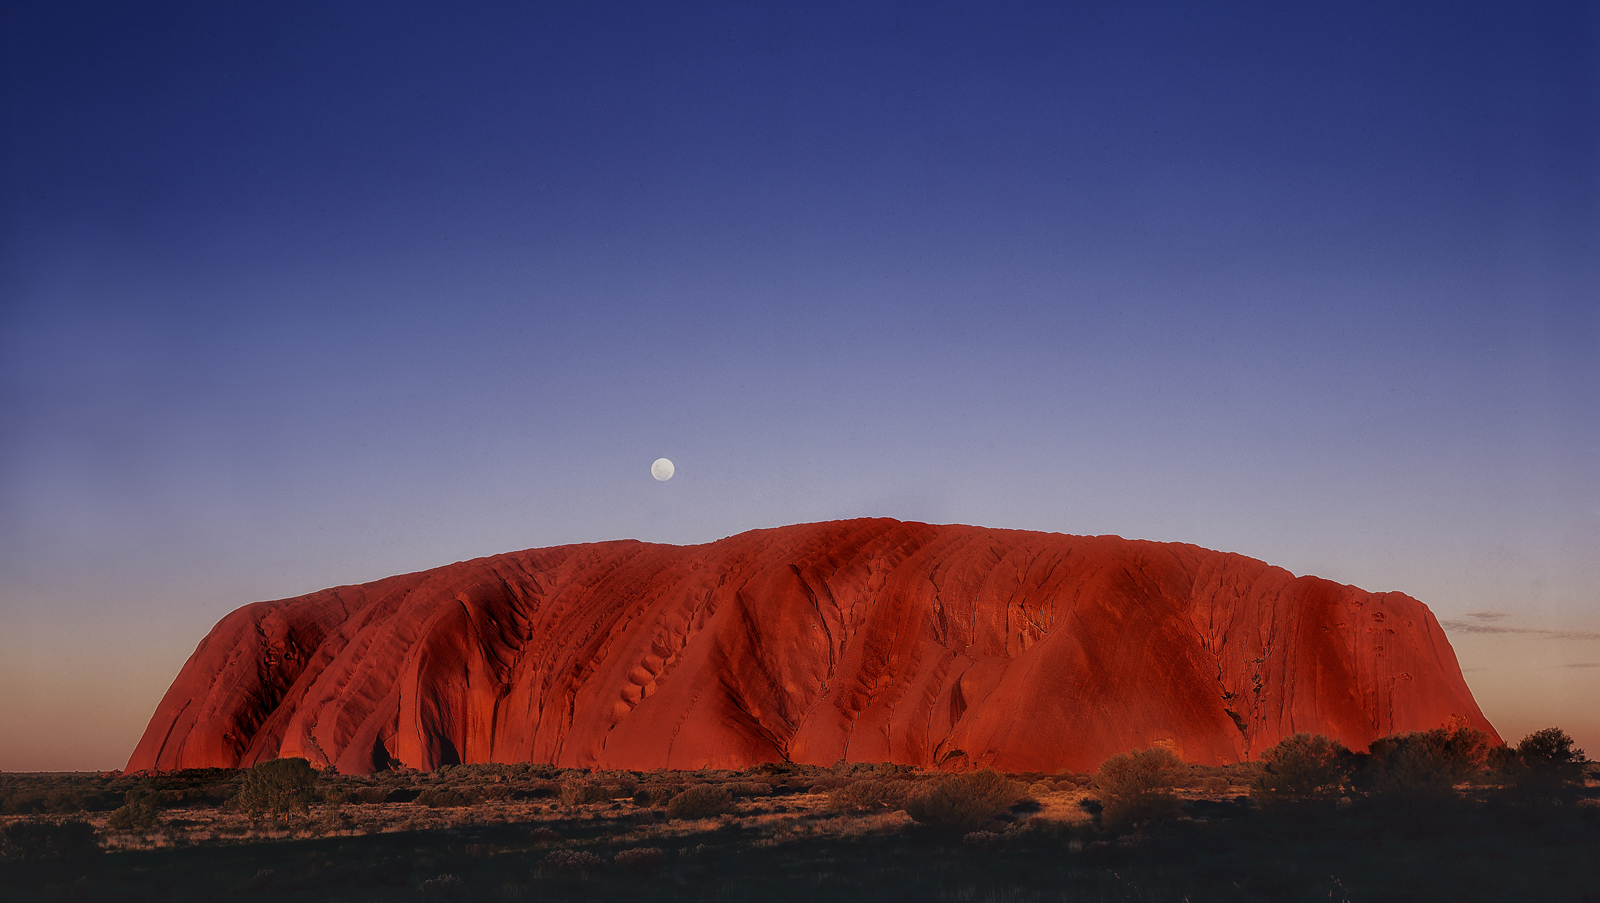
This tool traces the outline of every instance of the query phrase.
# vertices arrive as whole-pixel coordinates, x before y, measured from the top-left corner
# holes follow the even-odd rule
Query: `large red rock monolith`
[[[1404,594],[1368,592],[1192,545],[865,519],[757,530],[696,547],[616,541],[510,553],[237,609],[207,635],[168,691],[127,765],[130,770],[247,765],[293,755],[355,774],[398,763],[424,770],[451,763],[527,761],[593,768],[733,768],[784,760],[827,765],[842,760],[1017,771],[1093,770],[1107,756],[1161,742],[1191,762],[1217,764],[1249,759],[1296,731],[1326,734],[1357,750],[1388,734],[1460,723],[1494,734],[1464,682],[1452,649],[1428,608]]]

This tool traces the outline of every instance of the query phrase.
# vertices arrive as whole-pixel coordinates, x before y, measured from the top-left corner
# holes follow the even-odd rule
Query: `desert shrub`
[[[1197,785],[1197,789],[1207,794],[1216,795],[1226,794],[1231,788],[1232,784],[1227,777],[1220,775],[1215,775],[1202,779]]]
[[[917,822],[942,833],[962,835],[979,830],[1008,809],[1023,795],[1023,787],[990,769],[977,772],[949,775],[938,780],[929,788],[913,795],[904,804],[905,811]]]
[[[527,837],[531,842],[551,842],[560,841],[560,834],[548,827],[540,826],[532,829],[528,832]]]
[[[771,783],[758,781],[741,781],[739,782],[730,782],[722,785],[736,797],[768,796],[772,794],[773,790]]]
[[[45,795],[39,792],[21,789],[7,791],[0,799],[0,813],[28,815],[43,812],[46,808]]]
[[[732,795],[728,790],[720,786],[708,784],[701,784],[686,789],[672,798],[667,805],[666,814],[671,819],[687,819],[710,818],[730,812],[735,808]]]
[[[886,779],[910,776],[916,771],[913,767],[884,762],[847,762],[841,759],[826,770],[829,775],[844,779],[846,783],[864,779]]]
[[[677,785],[657,784],[640,784],[636,789],[632,799],[635,804],[642,807],[653,807],[664,806],[683,789]]]
[[[108,801],[98,792],[82,788],[58,788],[39,790],[19,789],[14,791],[0,792],[0,812],[15,814],[69,814],[102,809]]]
[[[1551,727],[1526,736],[1515,748],[1523,764],[1529,767],[1559,770],[1581,778],[1586,758],[1583,749],[1575,749],[1573,739],[1558,727]]]
[[[1585,758],[1583,749],[1575,749],[1573,739],[1559,728],[1552,727],[1528,735],[1516,747],[1512,756],[1500,755],[1501,765],[1518,799],[1524,802],[1551,803],[1570,803],[1575,799],[1579,788],[1583,787]]]
[[[248,882],[249,888],[254,891],[264,891],[272,888],[279,883],[274,869],[263,868],[257,870]]]
[[[479,794],[473,790],[449,786],[444,787],[429,787],[418,796],[416,802],[430,808],[452,808],[472,806],[481,801]]]
[[[1403,803],[1441,802],[1455,798],[1454,785],[1478,776],[1484,769],[1491,756],[1487,733],[1462,725],[1456,728],[1442,728],[1381,738],[1371,743],[1368,787],[1381,800]]]
[[[1509,784],[1514,781],[1516,774],[1522,767],[1522,760],[1514,747],[1502,745],[1489,750],[1485,760],[1486,778],[1491,783]]]
[[[541,779],[523,780],[515,785],[512,794],[513,798],[520,799],[530,799],[560,797],[562,785],[556,781]]]
[[[101,849],[94,828],[86,822],[79,820],[63,821],[18,821],[0,828],[0,860],[13,861],[36,861],[80,858],[100,853]]]
[[[809,783],[806,789],[806,793],[817,794],[827,794],[839,788],[847,786],[855,780],[853,777],[828,774],[822,774],[816,780]]]
[[[107,821],[107,826],[116,831],[148,831],[158,826],[160,822],[159,808],[138,789],[127,791],[124,805],[112,812]]]
[[[868,779],[858,781],[834,790],[829,794],[828,805],[830,809],[850,811],[896,810],[904,805],[912,785],[904,781],[885,781]]]
[[[561,784],[561,800],[567,807],[607,801],[613,798],[613,789],[601,783],[576,779],[569,779]]]
[[[421,883],[420,889],[424,897],[432,899],[458,899],[462,897],[465,891],[464,882],[454,874],[444,874],[435,878],[426,880]]]
[[[632,773],[623,771],[604,771],[596,774],[593,778],[596,782],[605,785],[611,793],[611,798],[631,797],[640,782]]]
[[[1171,791],[1176,782],[1185,774],[1183,763],[1171,750],[1159,746],[1114,756],[1104,761],[1097,775],[1095,785],[1103,806],[1101,817],[1103,828],[1118,833],[1141,829],[1148,825],[1176,818],[1181,812],[1177,798]]]
[[[664,852],[659,848],[651,847],[624,849],[615,855],[614,860],[617,866],[636,875],[649,876],[660,870],[665,860]]]
[[[551,851],[542,862],[542,870],[548,874],[563,875],[577,875],[586,876],[603,869],[606,864],[606,860],[594,853],[587,851],[562,849]]]
[[[292,811],[306,812],[312,799],[317,775],[306,759],[297,757],[271,760],[257,764],[247,773],[243,786],[233,800],[240,810],[253,815],[263,813],[286,814]]]
[[[380,786],[355,786],[347,789],[344,794],[346,802],[355,803],[377,804],[385,802],[389,792],[387,788]]]
[[[1252,797],[1270,808],[1305,803],[1327,806],[1338,801],[1348,788],[1354,763],[1352,753],[1340,743],[1325,736],[1300,733],[1285,738],[1261,756],[1265,768],[1252,784]]]

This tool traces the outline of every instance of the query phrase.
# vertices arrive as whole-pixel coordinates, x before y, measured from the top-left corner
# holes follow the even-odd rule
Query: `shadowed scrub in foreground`
[[[829,768],[781,763],[741,771],[565,772],[537,765],[488,765],[350,776],[314,771],[308,807],[244,813],[252,773],[211,771],[150,775],[0,776],[5,798],[29,805],[42,794],[100,800],[104,808],[71,814],[7,815],[0,846],[0,885],[7,900],[483,901],[920,900],[953,901],[1249,901],[1580,900],[1600,897],[1600,786],[1565,733],[1551,728],[1506,749],[1456,728],[1391,737],[1376,754],[1352,753],[1325,737],[1292,735],[1255,764],[1214,767],[1184,764],[1161,746],[1110,757],[1096,775],[976,772],[953,775],[844,763]],[[112,805],[130,795],[163,804],[155,829],[121,832],[106,824]],[[271,773],[303,775],[300,764],[287,763]],[[1440,775],[1465,779],[1439,794]]]
[[[1106,830],[1119,834],[1174,820],[1181,815],[1179,799],[1171,790],[1186,769],[1181,760],[1168,749],[1155,747],[1150,749],[1112,757],[1103,762],[1095,783],[1102,805],[1102,823]]]
[[[961,835],[979,830],[1013,806],[1025,794],[1023,786],[991,770],[985,770],[976,773],[952,775],[941,778],[930,787],[909,797],[904,804],[906,812],[918,823],[943,833]]]
[[[1031,824],[1011,831],[984,831],[982,843],[914,829],[815,821],[813,832],[789,836],[767,815],[752,814],[674,828],[634,812],[601,819],[573,812],[537,823],[489,824],[373,835],[309,837],[291,841],[194,845],[107,854],[92,862],[5,862],[0,868],[9,900],[326,901],[541,901],[866,900],[1037,901],[1249,901],[1580,900],[1600,889],[1593,853],[1600,831],[1585,809],[1561,809],[1514,821],[1484,805],[1467,808],[1427,832],[1396,832],[1377,814],[1340,810],[1313,826],[1288,831],[1279,819],[1248,815],[1210,821],[1178,820],[1119,839],[1085,824]]]

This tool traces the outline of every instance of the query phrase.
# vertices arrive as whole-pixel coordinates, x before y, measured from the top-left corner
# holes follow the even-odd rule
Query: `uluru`
[[[590,768],[739,768],[765,762],[889,762],[931,768],[1021,771],[1092,770],[1109,755],[1159,744],[1198,764],[1248,761],[1295,732],[1320,733],[1360,750],[1379,736],[1450,725],[1468,725],[1499,739],[1476,705],[1439,623],[1422,602],[1400,593],[1367,591],[1194,545],[878,519],[858,519],[751,531],[699,546],[612,541],[513,552],[236,609],[204,638],[168,690],[126,766],[129,770],[243,766],[290,755],[347,773],[485,762],[531,762]]]

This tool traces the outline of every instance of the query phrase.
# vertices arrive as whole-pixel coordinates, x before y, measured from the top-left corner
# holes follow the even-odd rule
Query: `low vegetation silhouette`
[[[304,758],[283,758],[257,764],[246,773],[242,787],[234,800],[239,810],[252,814],[285,815],[294,812],[307,812],[313,799],[318,774]]]
[[[522,763],[341,775],[296,758],[244,768],[126,774],[0,774],[0,896],[7,900],[494,901],[759,899],[1093,901],[1316,901],[1600,899],[1600,770],[1556,727],[1502,747],[1468,727],[1453,726],[1383,738],[1361,752],[1309,733],[1288,737],[1254,761],[1224,766],[1190,765],[1162,745],[1112,756],[1094,773],[996,773],[954,757],[941,772],[842,761],[829,768],[776,762],[743,770],[593,772]]]
[[[904,802],[904,810],[916,822],[938,832],[960,835],[980,830],[1011,808],[1024,794],[1024,786],[992,770],[984,770],[973,773],[950,775],[940,778],[925,789],[910,795]]]
[[[1251,786],[1251,798],[1263,809],[1331,809],[1350,792],[1357,758],[1338,741],[1319,735],[1299,733],[1284,739],[1261,755],[1263,769]]]
[[[1179,799],[1172,790],[1186,770],[1183,762],[1169,748],[1153,747],[1146,750],[1111,757],[1103,763],[1095,780],[1102,807],[1102,824],[1109,832],[1122,833],[1177,819],[1181,814]]]

